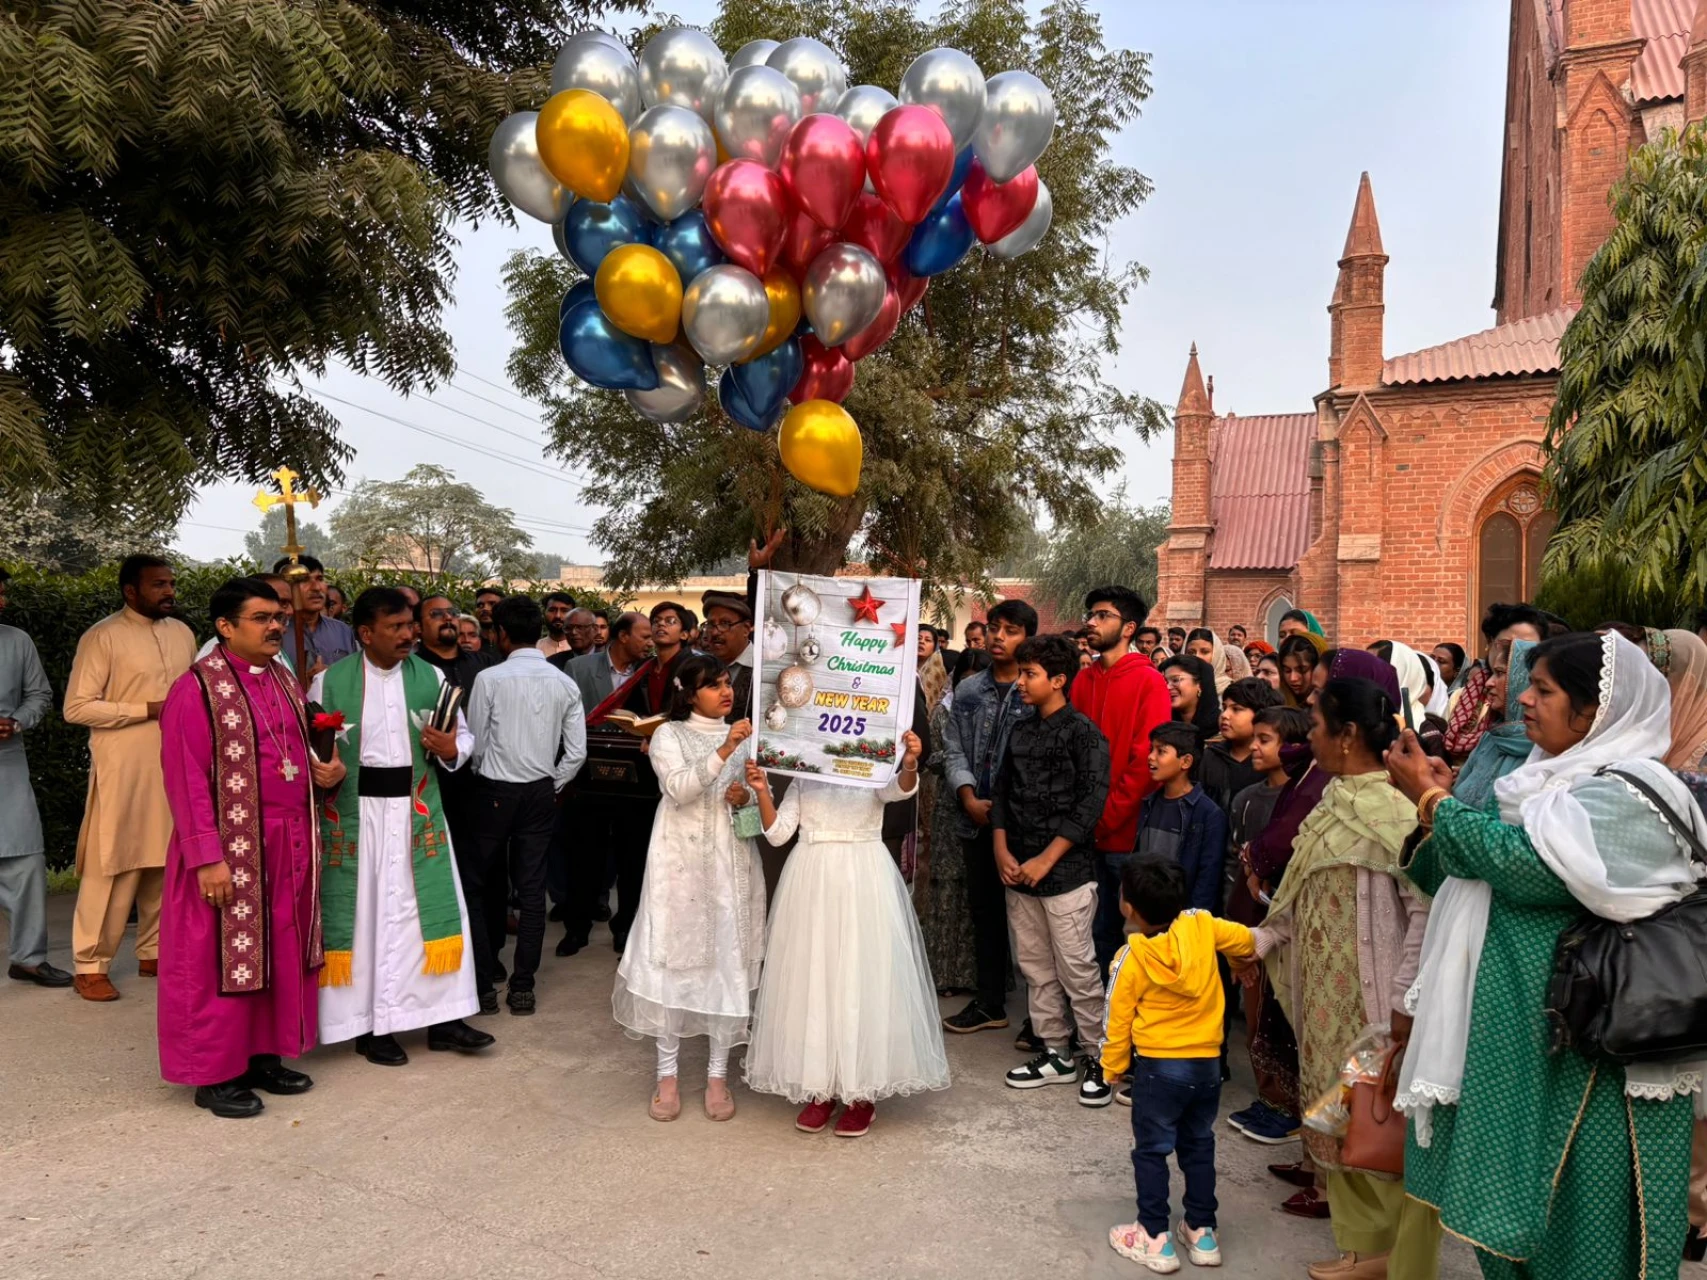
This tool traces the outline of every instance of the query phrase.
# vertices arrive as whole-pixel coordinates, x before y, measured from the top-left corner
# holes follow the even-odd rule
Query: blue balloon
[[[743,363],[730,366],[728,371],[733,377],[734,384],[747,404],[762,418],[771,418],[800,378],[804,370],[804,359],[800,344],[795,338],[788,338],[772,351]]]
[[[928,277],[943,273],[958,264],[968,253],[976,238],[963,212],[961,198],[957,193],[943,209],[930,214],[915,228],[904,254],[905,267],[915,276]]]
[[[685,289],[699,274],[713,266],[721,265],[729,261],[714,241],[702,211],[695,209],[656,230],[653,245],[668,258],[676,268],[682,284]]]
[[[973,146],[969,145],[957,153],[951,177],[948,186],[933,206],[931,213],[940,212],[962,188],[969,174],[970,167],[974,158]]]
[[[590,385],[603,389],[648,391],[657,389],[659,380],[648,341],[628,335],[611,324],[595,301],[579,303],[564,316],[560,329],[560,349],[571,370]]]
[[[719,403],[726,415],[741,426],[757,431],[769,431],[774,425],[779,415],[776,409],[767,415],[758,414],[742,393],[734,375],[735,365],[725,370],[719,381],[718,391]]]
[[[560,323],[572,308],[581,303],[591,301],[596,302],[594,283],[590,278],[581,278],[566,293],[560,304]]]
[[[612,249],[629,244],[650,243],[651,228],[635,206],[620,195],[608,205],[579,199],[565,215],[562,238],[563,247],[572,261],[589,276],[595,275],[599,265]]]

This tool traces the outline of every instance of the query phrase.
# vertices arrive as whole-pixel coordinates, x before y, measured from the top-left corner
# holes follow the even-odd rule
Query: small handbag
[[[1380,1079],[1374,1082],[1358,1081],[1352,1085],[1348,1125],[1341,1145],[1341,1163],[1347,1168],[1397,1177],[1403,1175],[1406,1134],[1406,1117],[1393,1108],[1397,1084],[1395,1076],[1404,1053],[1401,1046],[1394,1046],[1388,1050]]]
[[[755,839],[763,834],[764,828],[761,811],[755,802],[732,810],[732,823],[735,836],[739,839]]]
[[[1586,914],[1559,934],[1545,1002],[1553,1055],[1572,1048],[1592,1061],[1623,1065],[1640,1061],[1665,1063],[1707,1058],[1707,885],[1699,885],[1688,897],[1644,919],[1619,923]],[[1597,774],[1613,776],[1643,794],[1699,861],[1707,864],[1707,851],[1689,826],[1679,820],[1656,790],[1638,776],[1608,767]]]

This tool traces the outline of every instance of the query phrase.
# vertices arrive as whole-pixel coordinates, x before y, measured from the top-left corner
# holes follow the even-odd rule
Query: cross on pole
[[[292,562],[283,569],[283,576],[295,587],[308,576],[310,570],[299,561],[305,549],[297,541],[295,506],[304,501],[312,508],[317,508],[322,496],[316,489],[297,490],[294,485],[300,476],[287,466],[270,473],[280,491],[276,494],[261,490],[252,501],[264,513],[281,504],[284,508],[287,541],[281,550]],[[303,675],[305,667],[305,640],[302,627],[293,625],[296,669],[299,681],[306,687],[308,682]]]

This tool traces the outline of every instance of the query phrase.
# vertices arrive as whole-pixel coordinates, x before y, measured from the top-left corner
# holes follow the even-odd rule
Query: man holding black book
[[[473,924],[474,950],[481,1012],[497,1012],[496,977],[505,936],[506,876],[519,898],[517,939],[506,999],[512,1015],[531,1015],[535,1010],[534,985],[546,924],[546,863],[560,794],[587,758],[583,702],[575,682],[548,662],[538,647],[545,620],[537,603],[523,594],[501,600],[493,610],[494,639],[505,661],[482,672],[473,684],[468,706],[469,723],[475,737],[475,812],[479,817],[472,855],[463,865],[463,883]]]

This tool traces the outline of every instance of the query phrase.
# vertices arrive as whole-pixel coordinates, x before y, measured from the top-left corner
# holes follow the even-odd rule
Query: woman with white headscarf
[[[1405,1044],[1397,1105],[1411,1116],[1404,1178],[1408,1196],[1439,1209],[1445,1228],[1475,1245],[1484,1276],[1530,1280],[1590,1280],[1670,1274],[1685,1234],[1685,1185],[1700,1064],[1636,1064],[1621,1070],[1593,1063],[1573,1050],[1550,1055],[1545,999],[1558,934],[1587,911],[1610,921],[1637,921],[1683,899],[1707,870],[1693,863],[1684,840],[1636,789],[1600,771],[1610,765],[1643,779],[1698,839],[1707,840],[1707,824],[1689,793],[1661,762],[1669,746],[1670,689],[1641,650],[1620,635],[1574,635],[1547,640],[1531,652],[1531,686],[1519,699],[1533,750],[1527,762],[1495,783],[1493,799],[1483,811],[1447,796],[1451,771],[1407,734],[1388,756],[1390,774],[1432,831],[1407,870],[1416,885],[1435,896],[1419,974],[1406,1002],[1415,1019],[1395,1018],[1395,1037]]]
[[[1253,673],[1249,660],[1240,648],[1225,643],[1209,628],[1196,628],[1189,632],[1184,652],[1201,659],[1212,667],[1217,695],[1223,693],[1234,680],[1249,677]]]

